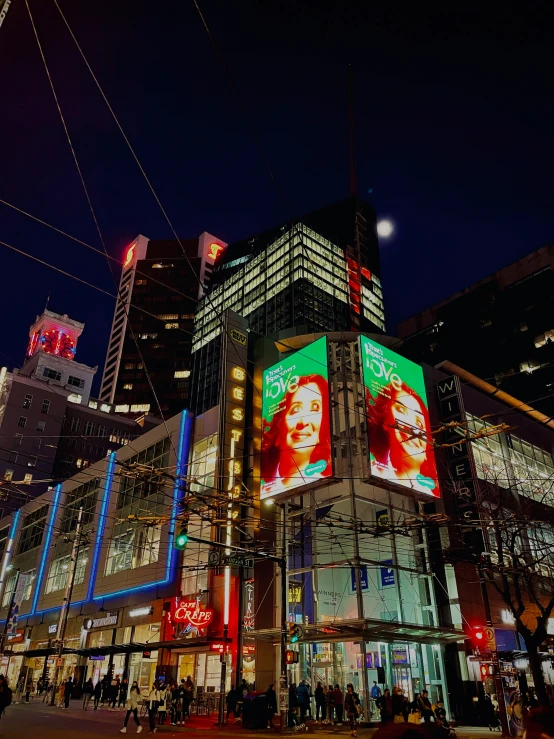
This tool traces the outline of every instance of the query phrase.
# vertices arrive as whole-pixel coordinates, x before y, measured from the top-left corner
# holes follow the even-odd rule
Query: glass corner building
[[[201,302],[195,316],[192,350],[194,358],[195,413],[201,413],[218,402],[221,324],[218,316],[228,308],[248,319],[251,332],[280,339],[299,334],[352,330],[385,333],[385,318],[380,276],[379,252],[375,227],[375,213],[371,207],[352,197],[294,222],[229,247],[213,275],[214,288]]]

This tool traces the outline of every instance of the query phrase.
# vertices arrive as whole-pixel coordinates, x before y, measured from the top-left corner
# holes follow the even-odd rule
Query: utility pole
[[[494,670],[494,681],[496,694],[499,707],[499,717],[502,729],[502,735],[506,737],[510,735],[508,724],[506,706],[502,678],[500,672],[500,666],[495,642],[491,651],[491,660]],[[477,561],[477,566],[487,628],[488,626],[494,635],[493,621],[485,575],[485,569],[480,556]]]
[[[79,509],[68,574],[60,616],[58,624],[58,650],[54,675],[52,695],[50,704],[55,705],[56,694],[60,668],[63,656],[64,640],[69,611],[76,573],[78,556],[81,545],[81,535],[83,508],[81,506]]]
[[[281,558],[279,564],[281,571],[281,612],[280,625],[281,629],[280,648],[280,663],[281,671],[279,686],[280,726],[280,732],[284,733],[287,724],[288,704],[288,683],[286,653],[287,649],[287,621],[288,599],[287,566],[287,503],[282,504],[282,535]],[[284,690],[286,699],[282,701],[281,694]]]

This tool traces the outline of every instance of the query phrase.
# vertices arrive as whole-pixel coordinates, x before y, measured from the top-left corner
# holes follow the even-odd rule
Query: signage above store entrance
[[[108,613],[104,616],[97,618],[86,618],[83,625],[85,630],[89,630],[97,628],[103,628],[112,626],[116,626],[118,622],[119,612],[113,613]]]

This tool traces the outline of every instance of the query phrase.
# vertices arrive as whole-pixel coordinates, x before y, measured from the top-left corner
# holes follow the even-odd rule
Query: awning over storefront
[[[322,622],[311,624],[300,624],[304,634],[299,643],[320,643],[362,641],[368,642],[375,641],[391,642],[396,641],[407,641],[426,644],[447,643],[464,640],[466,636],[464,632],[454,629],[406,623],[386,622],[369,619],[352,619],[333,622]],[[280,639],[281,632],[279,628],[251,630],[246,636],[256,639],[278,643]]]

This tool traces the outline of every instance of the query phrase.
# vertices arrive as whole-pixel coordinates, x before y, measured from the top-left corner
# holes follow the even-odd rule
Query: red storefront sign
[[[195,600],[187,600],[180,598],[173,598],[171,610],[167,617],[169,621],[175,628],[175,638],[180,638],[189,633],[195,631],[199,634],[205,634],[206,627],[213,621],[214,610],[200,604]]]

